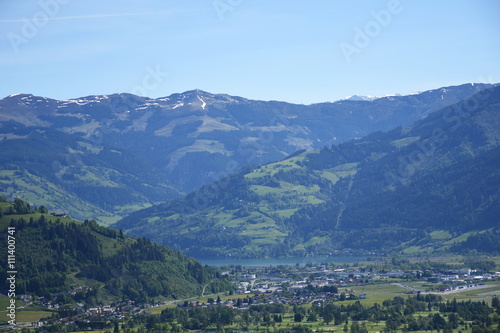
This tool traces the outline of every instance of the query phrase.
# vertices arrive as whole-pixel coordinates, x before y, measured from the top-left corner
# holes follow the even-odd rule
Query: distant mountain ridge
[[[353,101],[299,105],[274,101],[257,101],[238,97],[195,90],[155,99],[127,94],[115,94],[107,96],[90,96],[62,101],[25,94],[12,95],[0,101],[0,194],[12,197],[18,196],[38,205],[43,204],[52,209],[63,210],[80,219],[92,217],[106,223],[114,222],[116,218],[152,204],[177,198],[203,185],[222,178],[248,165],[257,165],[281,159],[296,151],[316,149],[335,143],[339,143],[374,132],[409,124],[443,107],[459,102],[492,85],[486,84],[467,84],[459,86],[436,89],[414,95],[384,97],[371,102]]]
[[[497,245],[484,248],[484,244],[500,244],[500,87],[495,87],[478,93],[466,100],[430,114],[410,126],[397,128],[387,132],[376,132],[362,138],[316,150],[300,152],[277,162],[246,169],[222,182],[208,185],[184,198],[136,212],[114,225],[132,235],[143,236],[174,247],[194,257],[253,257],[341,253],[386,253],[400,252],[421,255],[478,250],[495,253],[500,250]]]
[[[340,100],[340,101],[344,100],[357,101],[372,101],[376,99],[380,98],[382,97],[372,96],[366,96],[356,95],[352,95]]]

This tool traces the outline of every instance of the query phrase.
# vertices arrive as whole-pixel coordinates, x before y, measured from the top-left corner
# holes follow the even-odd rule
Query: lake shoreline
[[[204,265],[213,266],[237,265],[244,266],[277,266],[284,265],[288,266],[293,265],[300,265],[324,263],[349,264],[368,261],[368,256],[319,256],[315,257],[296,257],[274,258],[248,259],[196,259]]]

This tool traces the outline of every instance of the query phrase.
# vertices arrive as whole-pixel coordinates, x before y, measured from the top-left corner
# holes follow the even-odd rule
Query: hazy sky
[[[16,93],[27,93],[60,99],[120,92],[127,92],[156,97],[198,88],[214,93],[225,93],[254,99],[286,101],[305,104],[335,100],[354,94],[370,95],[401,94],[470,82],[500,82],[500,0],[469,1],[457,0],[385,0],[381,1],[321,0],[316,1],[274,0],[53,0],[0,0],[0,98]]]

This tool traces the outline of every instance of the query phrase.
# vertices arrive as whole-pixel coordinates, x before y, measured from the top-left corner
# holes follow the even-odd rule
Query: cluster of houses
[[[381,279],[416,278],[430,272],[394,270],[383,272],[338,268],[331,267],[327,265],[319,265],[317,266],[298,266],[290,268],[286,271],[272,270],[265,267],[253,267],[244,274],[239,274],[235,272],[227,272],[227,274],[233,274],[236,278],[238,286],[237,293],[242,294],[253,294],[261,302],[269,302],[293,304],[301,304],[319,299],[325,302],[351,298],[362,299],[367,295],[358,295],[327,292],[318,294],[310,293],[309,286],[321,288],[327,286],[334,286],[340,288],[347,288],[352,285],[366,284]],[[484,281],[500,278],[500,273],[479,275],[476,271],[469,269],[458,269],[446,271],[442,273],[434,272],[427,278],[427,282],[448,285],[435,290],[442,291],[459,291],[484,285]],[[417,290],[413,288],[408,288],[410,293],[426,292],[428,290]],[[282,297],[284,293],[288,297]]]
[[[148,314],[148,309],[163,304],[144,304],[136,305],[133,301],[129,300],[117,306],[103,305],[92,307],[87,306],[82,303],[76,303],[76,305],[62,305],[57,302],[58,294],[55,294],[51,300],[44,297],[38,297],[36,303],[43,306],[48,309],[53,310],[68,310],[74,314],[64,318],[49,318],[33,323],[23,323],[24,327],[37,328],[42,327],[47,325],[60,324],[68,325],[73,324],[78,321],[85,321],[89,322],[98,318],[115,319],[123,319],[126,315]],[[31,305],[36,301],[32,295],[20,295],[19,298],[25,304],[17,309],[21,309]],[[74,295],[79,292],[86,292],[92,289],[90,286],[80,286],[76,288],[62,293],[66,295]]]
[[[393,271],[385,273],[363,272],[356,270],[351,270],[340,268],[330,269],[326,266],[311,267],[299,266],[292,271],[284,272],[277,272],[273,273],[267,272],[265,267],[254,267],[252,273],[242,274],[237,277],[238,282],[238,287],[237,292],[241,294],[258,294],[281,293],[285,290],[289,294],[299,293],[308,286],[317,287],[334,286],[341,287],[345,287],[351,284],[359,284],[368,283],[374,279],[383,278],[400,277],[406,274],[404,271]]]
[[[330,268],[322,265],[315,267],[298,266],[285,272],[283,271],[270,272],[264,267],[253,267],[251,272],[244,274],[238,274],[234,272],[225,272],[235,276],[238,294],[244,294],[253,295],[251,299],[253,303],[276,303],[292,305],[299,305],[308,303],[323,304],[335,301],[354,299],[363,299],[367,297],[366,294],[354,295],[353,293],[337,292],[337,287],[344,288],[356,284],[365,284],[376,278],[382,277],[381,275],[374,273],[363,273],[359,271],[340,268]],[[383,277],[392,277],[405,275],[403,271],[385,273]],[[243,309],[249,306],[247,302],[242,304],[238,303],[238,307]],[[235,306],[230,301],[228,306]]]
[[[49,325],[58,324],[69,325],[74,324],[78,321],[89,322],[100,318],[103,319],[124,319],[127,315],[148,314],[148,309],[161,304],[151,304],[135,305],[132,301],[128,301],[128,304],[122,305],[118,307],[109,305],[97,306],[89,308],[80,303],[70,309],[77,313],[75,315],[63,318],[53,318],[47,319],[34,323],[32,327],[41,327]]]

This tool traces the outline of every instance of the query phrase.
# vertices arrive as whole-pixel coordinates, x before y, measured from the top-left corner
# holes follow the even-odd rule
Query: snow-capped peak
[[[17,94],[12,94],[6,97],[10,98],[18,96],[23,95],[22,93],[15,93]]]
[[[367,96],[356,95],[352,95],[344,98],[341,100],[359,101],[372,101],[380,97],[375,96],[371,96],[367,95]]]

